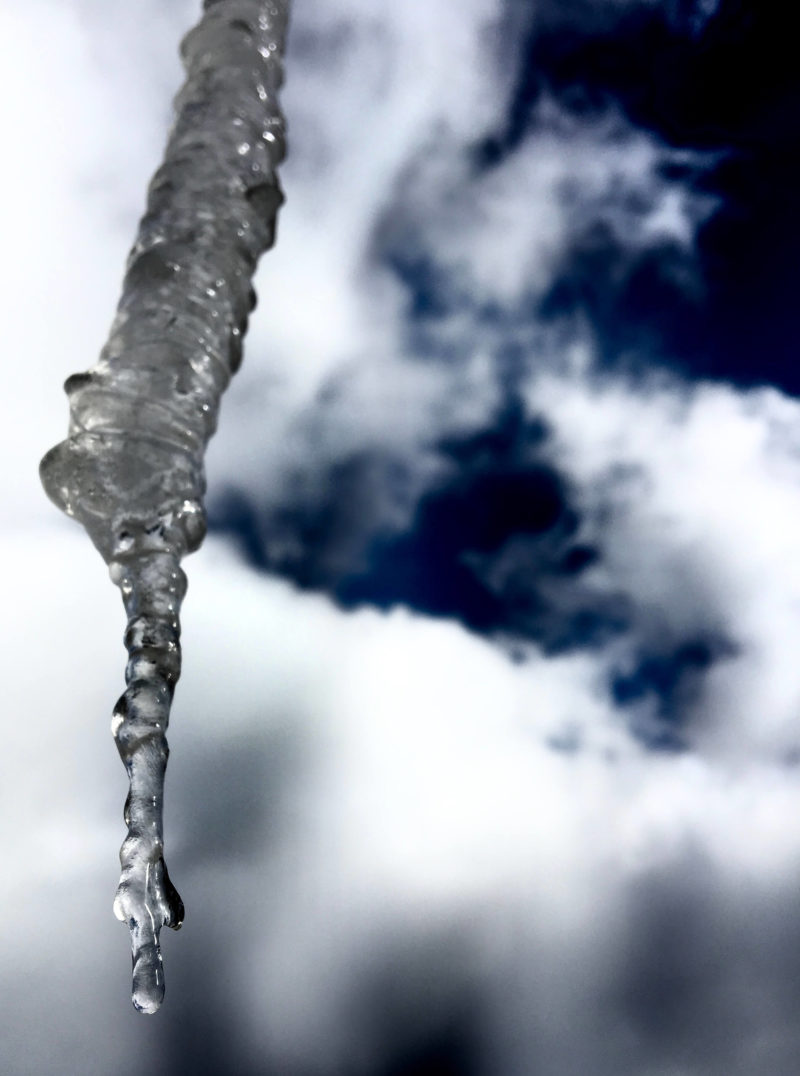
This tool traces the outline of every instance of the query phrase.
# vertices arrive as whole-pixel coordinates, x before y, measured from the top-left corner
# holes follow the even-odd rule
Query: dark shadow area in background
[[[164,931],[167,997],[154,1029],[166,1064],[157,1071],[165,1076],[305,1076],[284,1072],[252,1057],[250,1044],[239,1035],[241,1020],[235,1009],[241,988],[235,979],[242,967],[241,954],[231,947],[230,940],[269,912],[271,895],[268,872],[251,892],[227,891],[219,881],[230,865],[230,885],[241,876],[240,866],[230,860],[252,862],[255,848],[260,861],[277,864],[297,784],[308,763],[302,735],[289,716],[282,722],[275,713],[264,712],[264,735],[225,740],[192,738],[171,764],[170,784],[181,836],[180,846],[170,858],[175,881],[187,904],[187,919],[177,938]],[[211,887],[202,886],[210,870],[215,880]]]
[[[335,1011],[342,1011],[347,1039],[352,1037],[352,1052],[343,1058],[339,1047],[331,1049],[312,1016],[309,1025],[311,1038],[297,1050],[308,1058],[305,1063],[272,1050],[267,1034],[256,1035],[257,1047],[241,1031],[241,1019],[233,1008],[238,988],[229,981],[240,961],[228,958],[223,932],[219,941],[205,939],[205,946],[194,945],[183,956],[180,975],[172,975],[168,983],[171,1005],[170,1017],[158,1025],[165,1065],[158,1071],[166,1076],[227,1076],[234,1073],[238,1076],[481,1076],[491,1070],[484,1064],[484,1042],[480,1039],[488,1006],[478,971],[472,964],[471,949],[457,929],[447,928],[435,933],[421,925],[394,933],[387,923],[387,934],[354,965],[363,967],[360,974],[348,973],[342,980],[340,995],[330,1000]],[[264,1011],[264,1026],[270,1027],[271,1013]],[[314,1003],[300,998],[299,1005]],[[219,908],[219,919],[227,909]]]
[[[768,888],[754,876],[748,891],[740,891],[734,904],[723,903],[725,882],[714,865],[689,848],[678,860],[646,873],[632,887],[628,897],[627,935],[618,970],[610,982],[609,1017],[635,1030],[643,1056],[655,1070],[706,1073],[795,1073],[800,1052],[800,1031],[795,1017],[800,997],[800,919],[788,890],[773,882]]]
[[[376,1070],[373,1076],[478,1076],[472,1052],[472,1030],[468,1019],[456,1013],[450,1018],[445,1020],[442,1027],[427,1035],[421,1043],[399,1049],[390,1061]]]
[[[472,964],[471,949],[461,932],[452,922],[442,931],[421,930],[415,935],[406,930],[386,942],[369,968],[355,999],[364,1019],[365,1040],[376,1046],[377,1065],[365,1067],[363,1076],[476,1076],[487,1071],[481,1038],[487,998],[481,992],[480,974]]]
[[[195,740],[185,745],[179,771],[172,763],[173,793],[183,805],[191,804],[191,811],[184,805],[180,822],[184,855],[191,850],[191,858],[184,864],[187,870],[206,860],[218,863],[231,858],[251,856],[253,847],[276,844],[281,836],[279,826],[284,813],[282,805],[292,793],[296,779],[303,771],[303,749],[299,732],[288,722],[277,727],[266,727],[264,736],[220,743],[217,738],[210,744]]]

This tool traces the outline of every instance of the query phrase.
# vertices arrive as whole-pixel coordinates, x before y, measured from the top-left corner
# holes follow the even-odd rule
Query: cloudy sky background
[[[153,1019],[131,1010],[127,934],[111,915],[126,779],[107,728],[124,669],[122,604],[89,540],[49,505],[38,487],[37,460],[67,429],[62,379],[94,362],[110,322],[148,179],[158,162],[180,73],[175,44],[198,15],[194,1],[8,0],[0,13],[0,87],[3,96],[2,437],[3,749],[0,758],[2,1072],[277,1074],[281,1076],[738,1076],[795,1074],[800,1064],[800,424],[796,284],[800,92],[785,14],[779,3],[693,0],[430,0],[377,7],[364,0],[296,0],[283,98],[291,132],[277,245],[258,272],[259,306],[208,457],[210,539],[187,563],[183,670],[172,716],[166,817],[169,869],[188,907],[184,929],[164,939],[168,998]]]

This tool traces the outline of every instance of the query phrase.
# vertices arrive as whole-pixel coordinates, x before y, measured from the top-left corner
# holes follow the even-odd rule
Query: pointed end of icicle
[[[150,999],[141,999],[135,992],[132,996],[132,1003],[137,1012],[147,1015],[153,1015],[161,1008],[161,1000],[154,1001]]]
[[[113,906],[115,917],[128,925],[131,937],[132,959],[132,1002],[135,1009],[144,1014],[153,1014],[161,1007],[165,992],[163,961],[160,946],[160,932],[164,925],[176,930],[182,925],[184,914],[183,902],[169,879],[165,863],[160,859],[153,869],[147,869],[145,877],[149,884],[141,893],[127,881],[122,881],[118,887]]]
[[[133,953],[132,1003],[137,1012],[150,1015],[158,1011],[163,1002],[165,991],[162,957],[157,939],[150,939]]]

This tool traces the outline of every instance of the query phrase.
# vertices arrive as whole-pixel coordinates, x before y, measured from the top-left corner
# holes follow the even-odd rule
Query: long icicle
[[[133,1004],[140,1012],[154,1013],[164,998],[164,982],[159,937],[162,926],[181,927],[184,907],[169,878],[163,855],[163,782],[168,753],[166,732],[173,693],[180,673],[179,610],[187,586],[180,559],[200,546],[205,534],[203,454],[216,425],[221,395],[241,360],[242,340],[255,299],[251,281],[259,255],[273,243],[276,214],[283,199],[275,170],[285,154],[284,123],[278,101],[289,0],[205,0],[203,18],[180,45],[187,78],[175,101],[176,117],[162,164],[150,184],[146,212],[129,258],[119,308],[97,365],[65,382],[71,411],[68,437],[44,456],[39,470],[46,493],[60,508],[83,524],[122,592],[127,618],[127,689],[113,711],[112,730],[131,785],[124,812],[128,833],[120,851],[121,876],[114,903],[115,914],[130,927],[133,963]]]

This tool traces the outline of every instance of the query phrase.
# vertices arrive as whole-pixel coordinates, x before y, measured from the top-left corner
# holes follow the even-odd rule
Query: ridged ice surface
[[[112,730],[131,783],[124,816],[129,831],[120,851],[121,877],[114,903],[115,914],[130,927],[133,957],[133,1003],[140,1011],[153,1013],[165,995],[159,936],[162,926],[181,927],[184,906],[169,878],[163,855],[163,782],[168,753],[166,733],[172,697],[180,671],[180,608],[187,584],[179,560],[200,545],[205,533],[203,454],[217,423],[220,398],[241,360],[242,340],[255,299],[250,283],[259,255],[272,244],[276,213],[282,198],[275,171],[285,152],[284,125],[278,102],[289,0],[205,0],[203,18],[180,45],[188,78],[175,101],[176,117],[163,160],[150,185],[146,212],[128,260],[122,295],[107,343],[96,366],[67,380],[71,422],[68,437],[43,458],[40,477],[51,500],[83,524],[121,590],[128,619],[126,690],[113,711]]]

